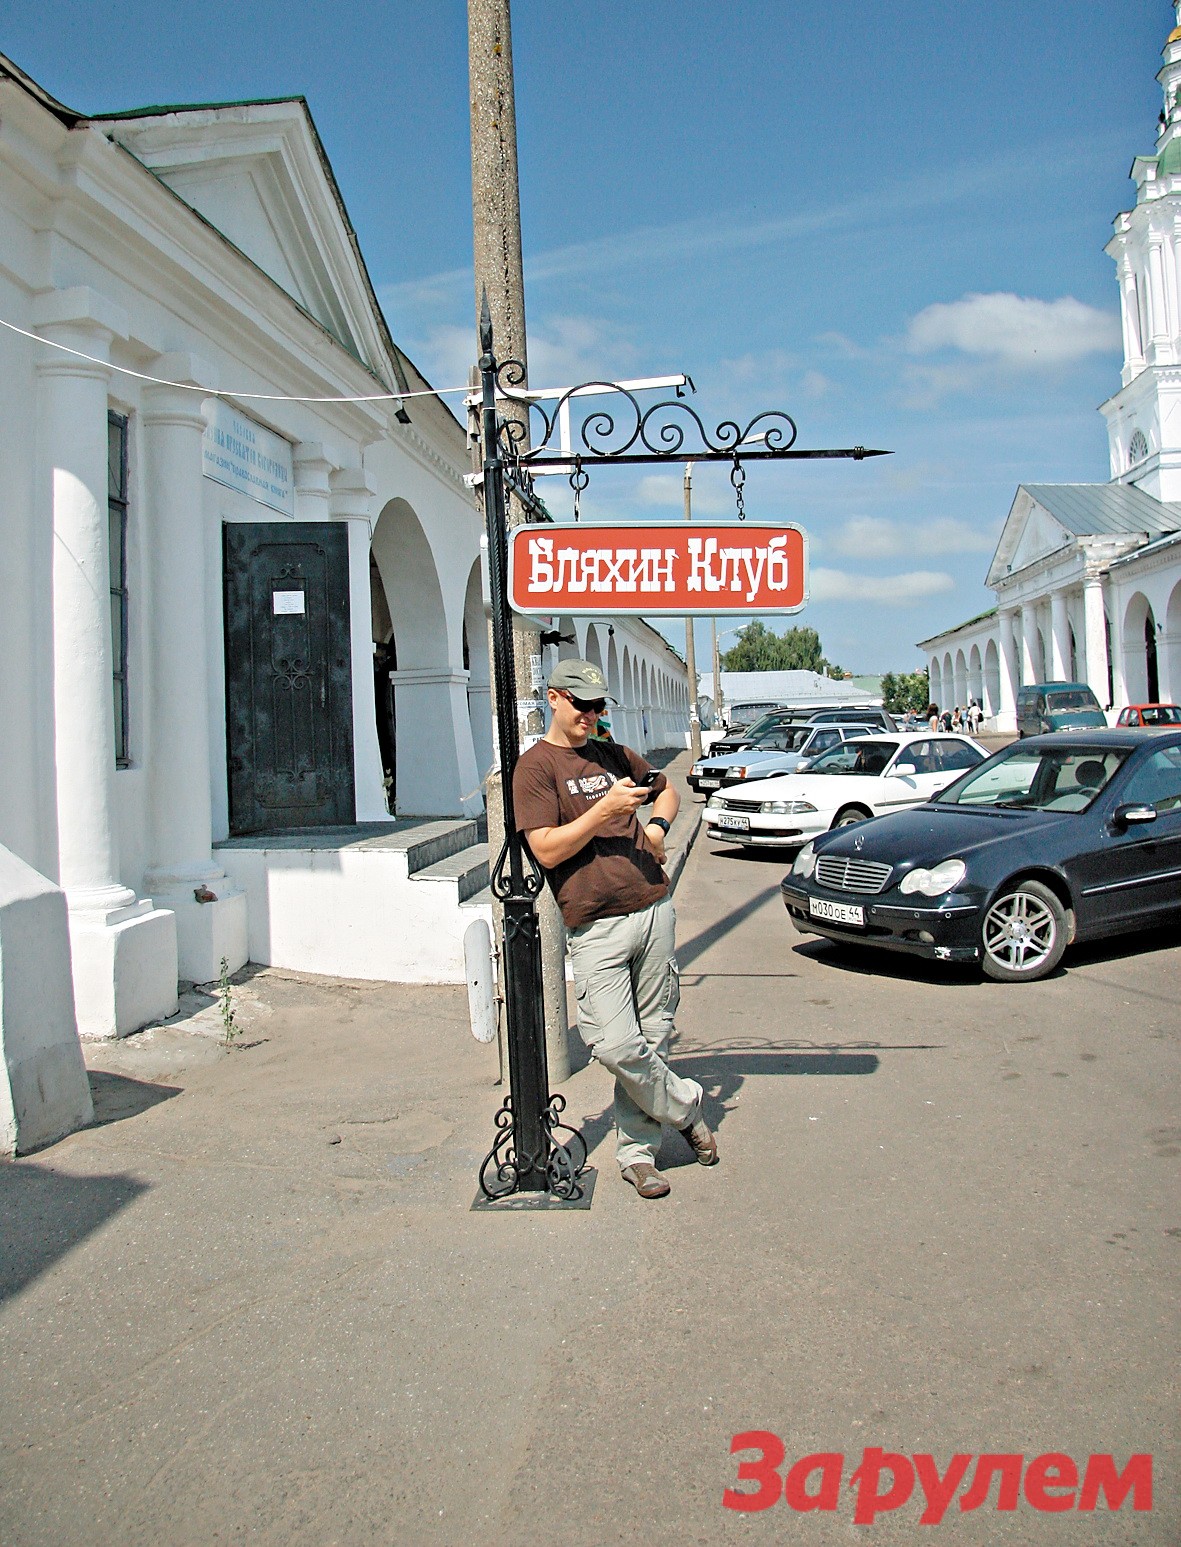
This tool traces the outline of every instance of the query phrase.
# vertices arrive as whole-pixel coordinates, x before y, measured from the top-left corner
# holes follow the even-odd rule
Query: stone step
[[[486,843],[473,843],[432,863],[414,870],[411,879],[415,882],[430,882],[455,884],[458,902],[463,903],[473,898],[488,886],[489,868],[488,848]]]
[[[441,821],[428,823],[406,835],[408,841],[404,845],[408,874],[413,878],[419,878],[427,871],[475,848],[481,848],[479,827],[475,821]]]

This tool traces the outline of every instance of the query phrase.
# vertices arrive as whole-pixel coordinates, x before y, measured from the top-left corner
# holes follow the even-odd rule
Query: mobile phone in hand
[[[639,787],[650,788],[659,776],[658,771],[650,768],[646,773],[641,776],[636,782]]]

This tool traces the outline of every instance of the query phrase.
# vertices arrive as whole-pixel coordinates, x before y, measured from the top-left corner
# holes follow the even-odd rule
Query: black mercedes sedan
[[[1099,729],[1046,735],[1013,743],[969,771],[930,802],[819,836],[801,849],[780,888],[796,929],[841,941],[905,951],[940,960],[980,963],[987,976],[1003,981],[1032,981],[1053,971],[1072,942],[1147,927],[1181,910],[1181,733]]]

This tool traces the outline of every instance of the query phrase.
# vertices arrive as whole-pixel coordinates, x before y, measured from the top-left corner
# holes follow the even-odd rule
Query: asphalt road
[[[683,1547],[684,1542],[1162,1544],[1181,1542],[1177,1436],[1181,959],[1175,932],[1067,956],[1066,971],[1038,985],[993,986],[964,971],[849,953],[795,935],[776,893],[783,857],[759,858],[698,841],[677,889],[683,994],[677,1062],[706,1083],[716,1116],[723,1163],[706,1171],[672,1135],[662,1151],[673,1195],[645,1203],[615,1177],[609,1135],[609,1080],[592,1064],[565,1087],[601,1172],[591,1211],[494,1217],[469,1211],[476,1167],[493,1131],[495,1053],[469,1038],[462,991],[333,984],[260,973],[239,987],[244,1047],[223,1056],[209,1036],[173,1031],[94,1056],[103,1124],[0,1172],[0,1536],[6,1547],[95,1543],[515,1543],[523,1537]],[[870,1449],[931,1456],[942,1474],[956,1454],[1041,1453],[1154,1455],[1154,1508],[1059,1512],[986,1504],[919,1529],[923,1492],[858,1527],[850,1475]],[[731,1436],[756,1429],[781,1437],[786,1465],[813,1452],[845,1457],[835,1509],[738,1512],[722,1506],[735,1474]]]

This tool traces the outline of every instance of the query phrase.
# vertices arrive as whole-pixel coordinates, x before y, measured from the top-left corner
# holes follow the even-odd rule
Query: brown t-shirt
[[[658,901],[668,892],[668,879],[644,838],[641,823],[635,815],[617,815],[577,853],[545,874],[569,929],[597,919],[633,913]],[[619,744],[589,740],[580,748],[565,748],[543,740],[528,749],[517,761],[513,776],[513,794],[517,829],[521,832],[564,825],[579,818],[619,780],[628,776],[638,782],[651,768],[638,754]],[[651,787],[653,798],[667,786],[665,775],[659,773]]]

